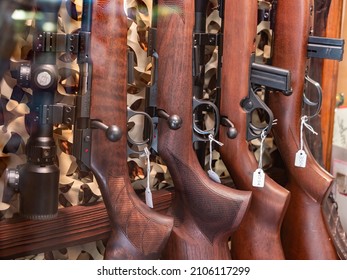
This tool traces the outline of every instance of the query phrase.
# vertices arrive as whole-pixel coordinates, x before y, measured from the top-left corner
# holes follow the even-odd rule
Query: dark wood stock
[[[157,41],[159,58],[158,107],[166,110],[169,115],[178,114],[183,120],[182,128],[175,130],[170,130],[164,120],[160,120],[159,127],[159,153],[167,165],[173,180],[175,188],[175,196],[171,210],[175,220],[175,225],[167,246],[162,256],[167,259],[230,259],[230,252],[228,246],[228,239],[239,225],[248,207],[251,193],[232,189],[214,182],[208,177],[199,164],[192,143],[192,99],[193,95],[192,88],[192,40],[194,17],[194,0],[167,1],[159,0],[159,13],[157,35]]]
[[[274,34],[274,48],[273,65],[287,69],[291,71],[293,94],[285,97],[282,93],[276,92],[269,94],[269,105],[278,121],[277,125],[273,127],[273,131],[276,143],[286,166],[289,181],[286,187],[291,193],[291,200],[283,222],[282,233],[282,240],[286,258],[291,259],[336,259],[337,255],[322,215],[322,202],[326,194],[330,190],[333,180],[332,176],[319,166],[305,143],[304,147],[307,154],[307,168],[299,168],[294,166],[295,154],[300,148],[300,125],[306,64],[307,60],[307,47],[309,32],[311,26],[310,5],[313,3],[309,0],[296,0],[292,1],[278,0],[277,13]]]
[[[232,243],[232,257],[236,259],[284,259],[280,235],[280,230],[284,215],[289,202],[289,192],[279,185],[266,175],[264,188],[258,188],[252,187],[252,180],[253,172],[259,167],[253,153],[249,149],[249,144],[246,139],[246,113],[240,105],[241,100],[248,95],[249,82],[250,78],[249,68],[251,56],[255,49],[254,43],[256,34],[257,16],[257,1],[225,1],[225,14],[223,60],[221,88],[222,86],[220,110],[221,115],[227,117],[235,126],[238,131],[238,136],[234,139],[227,138],[227,129],[221,126],[219,137],[224,146],[220,148],[222,159],[238,188],[244,190],[252,191],[252,199],[249,210],[242,221],[239,229],[233,234]]]
[[[91,167],[98,181],[111,223],[112,231],[106,248],[105,259],[158,259],[172,229],[173,223],[172,218],[160,214],[152,210],[139,199],[132,187],[128,176],[127,161],[127,117],[126,90],[127,82],[126,78],[127,68],[126,52],[127,44],[127,21],[123,7],[123,1],[94,1],[92,28],[92,50],[93,68],[91,114],[91,118],[98,119],[108,125],[115,124],[121,128],[122,136],[118,142],[112,142],[106,139],[104,131],[98,130],[93,131],[92,144],[92,154]]]

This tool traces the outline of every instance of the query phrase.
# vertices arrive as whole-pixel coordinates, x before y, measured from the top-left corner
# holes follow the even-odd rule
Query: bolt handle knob
[[[92,123],[92,128],[96,128],[100,129],[104,131],[107,139],[112,142],[116,142],[121,139],[122,135],[122,131],[121,130],[118,126],[114,125],[113,125],[108,126],[102,122],[97,120],[93,120]]]
[[[228,128],[227,131],[227,137],[230,139],[235,139],[237,137],[238,133],[238,132],[233,123],[226,117],[222,117],[221,120],[221,125],[222,125]]]
[[[182,121],[181,117],[175,114],[171,115],[171,116],[163,110],[162,111],[161,109],[157,111],[158,117],[167,120],[167,123],[170,129],[173,130],[178,130],[182,125]]]

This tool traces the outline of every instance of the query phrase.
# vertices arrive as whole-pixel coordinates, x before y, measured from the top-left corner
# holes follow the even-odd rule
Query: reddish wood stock
[[[285,97],[282,93],[276,92],[269,94],[269,105],[278,121],[277,125],[273,127],[273,131],[276,143],[286,166],[289,182],[286,187],[291,193],[291,200],[282,226],[282,240],[286,258],[291,259],[336,259],[337,255],[322,216],[322,202],[333,181],[333,177],[318,165],[305,143],[304,148],[307,154],[307,168],[299,168],[294,166],[295,154],[300,148],[300,124],[307,57],[307,46],[309,33],[311,25],[311,17],[310,8],[314,8],[311,0],[278,0],[277,13],[274,34],[274,48],[273,65],[287,69],[291,71],[293,94]]]
[[[220,184],[212,182],[200,166],[192,144],[192,96],[192,48],[193,44],[192,40],[194,17],[194,0],[179,0],[160,0],[157,35],[157,40],[159,59],[158,100],[158,107],[166,110],[169,115],[178,114],[183,120],[182,128],[175,130],[170,130],[164,120],[160,120],[159,127],[159,153],[169,168],[175,187],[175,197],[173,202],[172,211],[175,221],[175,225],[167,246],[162,256],[167,259],[230,259],[230,252],[228,246],[228,238],[239,225],[248,207],[251,192],[245,192],[232,189]]]
[[[219,137],[224,146],[220,148],[222,159],[238,188],[244,190],[252,191],[252,199],[249,210],[242,221],[239,229],[233,234],[232,243],[232,257],[236,259],[284,259],[280,235],[280,230],[284,215],[289,202],[289,192],[279,185],[266,175],[264,188],[258,188],[252,187],[252,180],[253,172],[259,167],[253,153],[249,149],[249,144],[246,139],[246,113],[240,105],[241,100],[248,95],[249,81],[250,77],[249,68],[251,56],[255,49],[254,43],[256,34],[257,16],[257,1],[225,1],[224,47],[223,49],[222,86],[220,110],[220,114],[233,122],[238,132],[236,139],[228,139],[227,134],[227,129],[221,126]]]
[[[162,250],[170,234],[173,224],[172,218],[159,214],[145,205],[137,196],[132,187],[128,176],[126,147],[127,143],[127,119],[126,88],[127,82],[126,78],[127,68],[126,52],[127,44],[127,22],[123,6],[123,1],[95,1],[93,8],[92,37],[93,77],[92,84],[91,117],[102,121],[108,125],[115,124],[121,128],[123,137],[117,142],[112,142],[106,139],[104,131],[98,130],[93,131],[92,144],[92,169],[97,178],[111,223],[112,232],[107,244],[105,258],[110,259],[158,259]]]

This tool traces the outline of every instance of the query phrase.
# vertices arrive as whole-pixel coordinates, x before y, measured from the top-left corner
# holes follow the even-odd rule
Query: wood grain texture
[[[182,119],[183,123],[181,128],[177,130],[170,130],[164,120],[160,120],[159,127],[159,153],[168,167],[175,186],[175,197],[171,211],[175,221],[174,228],[163,255],[164,259],[230,259],[230,252],[228,246],[228,239],[239,225],[247,209],[251,193],[231,189],[223,185],[212,182],[200,166],[193,148],[192,139],[192,99],[193,95],[192,88],[192,41],[194,18],[194,0],[184,1],[169,1],[159,0],[159,13],[157,35],[157,41],[159,58],[158,107],[166,110],[169,115],[178,114]]]
[[[228,139],[227,134],[227,128],[221,126],[219,137],[224,146],[219,149],[223,160],[237,187],[243,190],[252,191],[252,199],[249,210],[246,214],[240,226],[233,235],[232,242],[232,256],[236,259],[284,259],[280,235],[280,229],[289,201],[289,192],[266,175],[264,188],[258,188],[252,187],[252,180],[253,172],[259,167],[253,153],[249,149],[249,144],[246,139],[246,113],[240,105],[241,100],[248,96],[248,92],[250,76],[249,67],[251,60],[251,55],[255,49],[254,45],[256,33],[257,1],[225,1],[225,11],[224,41],[221,93],[220,113],[234,123],[235,127],[238,131],[238,136],[234,139]]]
[[[30,220],[21,217],[17,217],[10,219],[0,221],[0,259],[11,259],[53,250],[60,249],[97,240],[107,239],[110,234],[110,226],[108,217],[103,203],[96,203],[98,204],[87,206],[80,206],[70,207],[59,210],[56,218],[44,221]]]
[[[128,175],[126,146],[127,148],[127,117],[126,90],[127,82],[126,78],[127,68],[127,22],[123,7],[123,1],[104,1],[94,1],[92,27],[92,49],[93,71],[91,109],[91,118],[98,119],[109,125],[118,125],[123,133],[120,141],[114,142],[107,140],[103,131],[97,130],[93,132],[92,143],[92,154],[91,165],[102,193],[111,222],[112,232],[107,244],[105,256],[106,259],[159,259],[162,250],[167,241],[173,226],[173,219],[158,213],[151,209],[138,198],[132,187]]]
[[[269,106],[278,120],[278,124],[272,128],[277,146],[285,163],[288,174],[289,183],[286,187],[291,193],[291,200],[283,222],[282,231],[282,242],[286,258],[291,259],[337,259],[336,253],[322,216],[322,202],[332,183],[333,179],[331,175],[321,168],[312,155],[305,141],[304,148],[307,154],[307,168],[299,168],[294,166],[295,153],[300,149],[300,123],[303,91],[307,58],[307,44],[311,23],[310,6],[314,4],[309,0],[298,0],[292,1],[278,0],[274,36],[274,48],[273,65],[287,69],[291,71],[293,94],[289,96],[285,96],[278,92],[269,95]],[[295,19],[292,14],[287,11],[295,11]]]
[[[51,220],[41,221],[24,219],[23,217],[16,217],[9,219],[4,219],[0,221],[0,259],[11,259],[69,247],[79,245],[98,240],[107,240],[111,233],[111,227],[109,218],[103,202],[99,202],[92,205],[83,205],[64,208],[59,210],[57,217]],[[172,190],[163,189],[153,192],[153,198],[154,210],[160,213],[166,213],[171,204],[172,198],[174,194]],[[138,194],[142,201],[144,201],[144,195]]]

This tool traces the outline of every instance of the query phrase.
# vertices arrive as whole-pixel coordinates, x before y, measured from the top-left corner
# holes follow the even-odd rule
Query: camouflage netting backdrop
[[[1,176],[0,185],[0,199],[2,198],[4,183],[4,172],[6,168],[14,168],[18,165],[25,163],[26,159],[24,151],[26,142],[29,137],[26,127],[28,127],[26,116],[31,112],[27,104],[31,101],[31,90],[19,87],[8,71],[1,82],[0,89],[0,172]],[[151,73],[151,58],[147,57],[147,36],[151,21],[152,0],[127,0],[128,30],[128,46],[135,54],[134,82],[128,86],[128,106],[135,110],[144,110],[145,88],[150,83]],[[74,158],[71,154],[72,138],[72,128],[64,125],[59,125],[54,128],[54,136],[58,150],[57,157],[57,162],[60,168],[59,207],[67,207],[95,202],[102,199],[101,195],[93,175],[80,172]],[[55,102],[74,104],[74,96],[78,90],[79,73],[76,58],[64,53],[59,53],[57,61],[57,65],[59,69],[59,84]],[[104,244],[100,241],[82,245],[26,257],[30,259],[103,259]],[[58,31],[65,34],[77,32],[81,23],[82,0],[63,1],[59,14]],[[150,184],[153,191],[172,185],[169,173],[165,165],[158,156],[151,155],[150,178]],[[17,46],[13,53],[12,60],[17,61],[30,58],[32,54],[32,37],[34,25],[34,12],[32,18],[27,20],[25,32],[19,35]],[[215,83],[218,48],[209,46],[206,49],[206,65],[204,98],[209,99],[215,92]],[[144,189],[146,185],[146,159],[141,156],[132,156],[128,158],[129,175],[135,189]],[[222,25],[217,8],[217,0],[211,0],[207,22],[207,32],[217,33]],[[18,197],[14,196],[10,204],[0,203],[0,219],[11,218],[14,213],[18,213]],[[229,175],[219,157],[219,153],[213,150],[213,162],[214,170],[220,177],[228,177]],[[135,117],[131,121],[135,123],[131,127],[131,135],[141,134],[143,129],[142,120]],[[270,52],[271,40],[257,50],[257,56],[266,59]],[[269,139],[263,161],[269,163],[269,152],[273,149],[272,140]],[[253,143],[256,157],[259,153],[259,140]],[[207,126],[213,126],[213,121],[207,114],[206,119]],[[259,31],[263,30],[269,34],[266,26],[261,25]],[[208,154],[205,161],[208,166]],[[257,42],[261,40],[260,35]]]

